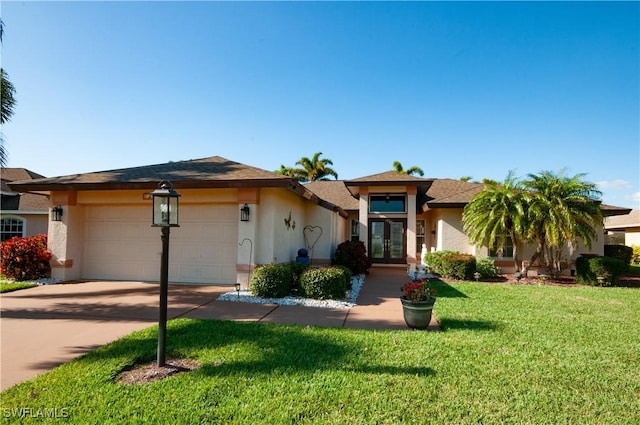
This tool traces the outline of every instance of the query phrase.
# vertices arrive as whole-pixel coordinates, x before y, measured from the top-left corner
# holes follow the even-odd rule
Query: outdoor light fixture
[[[168,285],[169,236],[171,227],[179,227],[178,220],[178,200],[179,194],[173,190],[173,186],[169,181],[163,180],[159,184],[157,189],[151,193],[153,202],[152,209],[152,227],[161,227],[162,252],[161,257],[160,284],[159,319],[157,363],[158,367],[165,366],[166,360],[166,334],[167,312]]]
[[[248,222],[249,221],[250,211],[250,207],[245,203],[240,209],[240,220],[244,222]]]
[[[235,287],[237,294],[238,299],[239,297],[241,286],[241,284],[236,282]]]
[[[474,274],[473,275],[476,281],[477,282],[478,282],[480,277],[481,277],[481,274],[478,272],[474,272]]]
[[[51,213],[51,220],[53,221],[60,222],[62,219],[63,211],[62,206],[58,205],[57,205],[52,208]]]
[[[152,226],[157,227],[179,227],[178,220],[178,200],[179,194],[173,190],[173,185],[168,181],[164,180],[159,183],[158,188],[151,193],[153,201],[152,220]]]

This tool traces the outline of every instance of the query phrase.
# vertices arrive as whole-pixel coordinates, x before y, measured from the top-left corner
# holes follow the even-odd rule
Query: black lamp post
[[[168,285],[168,273],[169,243],[170,227],[179,227],[178,220],[178,200],[179,194],[173,190],[173,185],[168,181],[164,180],[159,183],[158,189],[151,193],[153,202],[152,219],[152,227],[161,227],[162,251],[161,261],[160,284],[159,324],[158,337],[157,365],[161,367],[165,365],[166,357],[166,333],[167,311]]]

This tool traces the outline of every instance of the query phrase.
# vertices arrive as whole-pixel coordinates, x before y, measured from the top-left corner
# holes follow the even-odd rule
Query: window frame
[[[3,241],[9,240],[13,237],[25,237],[26,233],[26,219],[22,217],[16,216],[5,216],[0,219],[0,240]],[[5,230],[5,221],[9,221],[7,220],[12,220],[16,222],[20,230],[20,234],[18,234],[17,229],[15,230],[12,228]],[[8,225],[13,227],[14,222]],[[5,237],[6,234],[12,235],[11,236]]]
[[[495,259],[512,259],[513,257],[514,246],[513,241],[510,235],[506,234],[505,237],[505,242],[502,255],[501,256],[496,247],[488,247],[488,256]],[[506,255],[509,254],[511,255]]]
[[[407,214],[407,198],[406,194],[370,194],[369,199],[368,212],[372,214]],[[393,202],[392,201],[402,201],[402,210],[394,210],[374,209],[374,203],[377,205]]]

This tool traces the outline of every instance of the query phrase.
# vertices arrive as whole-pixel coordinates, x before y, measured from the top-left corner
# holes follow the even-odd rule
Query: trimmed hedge
[[[252,276],[250,284],[250,290],[253,295],[265,298],[280,298],[289,295],[294,281],[294,267],[289,264],[269,264],[257,267]]]
[[[333,263],[335,265],[341,265],[349,268],[354,275],[363,274],[368,274],[372,263],[371,259],[366,255],[366,247],[362,241],[346,241],[340,244],[339,244],[335,252],[335,257]]]
[[[351,272],[342,267],[331,266],[322,268],[310,267],[303,272],[300,277],[300,287],[304,295],[309,298],[320,299],[344,299],[351,277]]]
[[[628,265],[621,260],[616,258],[603,256],[595,257],[578,257],[576,260],[576,283],[594,286],[615,286],[618,282],[620,276],[628,269]],[[604,278],[599,283],[598,277]]]
[[[631,262],[633,257],[633,248],[623,245],[604,245],[604,256],[618,259],[622,261],[627,266],[625,271],[629,270],[628,266]]]
[[[5,277],[18,281],[33,280],[43,278],[47,278],[51,276],[51,267],[49,262],[52,258],[52,254],[47,247],[47,236],[43,234],[30,237],[15,237],[3,242],[0,246],[0,271]]]
[[[462,280],[466,279],[471,280],[476,270],[476,259],[474,256],[453,251],[438,251],[425,254],[425,262],[430,269],[441,276],[447,278]]]
[[[498,275],[500,270],[499,268],[495,266],[495,262],[492,258],[488,257],[482,257],[478,256],[480,257],[476,257],[476,269],[480,274],[481,278],[490,278],[494,277]]]
[[[640,264],[640,246],[632,245],[632,258],[631,260],[632,264]]]

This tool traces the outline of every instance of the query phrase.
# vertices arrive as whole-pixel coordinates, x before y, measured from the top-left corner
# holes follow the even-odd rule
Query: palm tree
[[[329,176],[333,176],[336,180],[338,178],[338,174],[331,168],[327,165],[333,165],[332,159],[324,158],[320,158],[323,152],[316,152],[311,159],[306,157],[303,157],[295,163],[303,168],[294,168],[292,172],[292,177],[301,182],[330,180]]]
[[[416,166],[412,166],[405,171],[400,161],[394,161],[393,164],[393,171],[394,171],[401,174],[405,174],[409,175],[418,174],[423,177],[424,173],[423,171],[420,167]]]
[[[15,88],[8,78],[8,76],[4,69],[0,68],[0,125],[3,125],[10,120],[11,116],[13,115],[15,103]],[[7,152],[4,145],[4,135],[0,132],[0,166],[5,166],[7,162]],[[4,23],[0,18],[0,43],[2,42],[4,31]]]
[[[537,175],[529,174],[527,179],[522,185],[533,192],[532,200],[529,211],[529,239],[536,241],[536,251],[531,260],[532,265],[537,259],[542,259],[548,270],[553,273],[561,272],[562,247],[568,242],[575,246],[581,241],[589,249],[592,245],[592,241],[597,238],[596,229],[603,227],[603,218],[599,199],[601,193],[595,184],[584,180],[585,174],[580,174],[570,177],[565,175],[565,170],[556,173],[545,171]]]
[[[494,247],[499,250],[503,250],[508,238],[513,242],[513,257],[515,265],[515,271],[519,272],[518,244],[527,228],[527,212],[528,194],[521,186],[512,169],[502,183],[488,179],[484,179],[484,189],[479,193],[465,206],[462,219],[464,231],[468,234],[470,242],[479,245]]]
[[[281,165],[279,170],[275,170],[275,173],[281,175],[293,178],[295,173],[293,168],[289,167],[284,166],[286,165]]]

